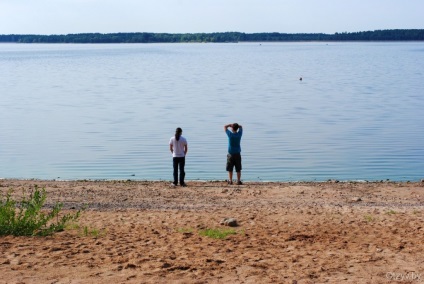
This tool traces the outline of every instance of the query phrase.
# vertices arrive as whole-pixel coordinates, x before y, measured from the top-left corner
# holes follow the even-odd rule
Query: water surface
[[[171,180],[172,164],[168,143],[176,127],[182,127],[189,144],[186,168],[188,180],[226,179],[225,164],[227,143],[223,125],[237,121],[245,127],[242,142],[243,171],[242,178],[249,181],[338,180],[418,180],[423,178],[424,160],[424,43],[321,43],[148,44],[51,44],[0,44],[0,177],[11,178],[70,179],[128,179]]]

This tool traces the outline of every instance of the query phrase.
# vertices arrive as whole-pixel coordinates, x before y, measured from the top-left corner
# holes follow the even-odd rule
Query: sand
[[[188,181],[188,187],[170,187],[168,182],[132,181],[66,181],[0,180],[0,192],[5,193],[12,187],[18,197],[23,189],[29,191],[36,185],[46,189],[48,197],[46,206],[50,207],[56,202],[64,203],[63,212],[73,212],[87,205],[78,222],[66,230],[47,237],[24,237],[0,236],[0,283],[384,283],[424,283],[424,182],[348,182],[246,183],[240,186],[227,184],[223,181]],[[232,228],[236,233],[223,239],[216,239],[199,234],[204,229],[230,229],[219,222],[225,217],[237,219],[238,226]]]

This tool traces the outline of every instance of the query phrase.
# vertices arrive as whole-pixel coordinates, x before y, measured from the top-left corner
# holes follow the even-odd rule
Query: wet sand
[[[0,236],[0,283],[325,283],[395,283],[401,279],[403,283],[424,283],[424,182],[346,182],[246,183],[240,186],[227,184],[223,181],[198,182],[188,181],[188,187],[170,187],[168,182],[134,181],[66,181],[0,180],[0,192],[4,194],[12,187],[17,197],[22,195],[22,190],[31,191],[35,185],[45,188],[48,195],[46,206],[50,207],[56,202],[63,202],[64,214],[86,207],[76,225],[48,237],[22,237]],[[236,233],[223,239],[214,239],[200,234],[200,230],[229,228],[219,223],[225,217],[237,219],[238,226],[232,228]]]

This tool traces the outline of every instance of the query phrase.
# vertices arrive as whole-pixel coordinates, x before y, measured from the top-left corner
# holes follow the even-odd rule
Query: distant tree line
[[[58,35],[20,35],[16,34],[0,35],[0,42],[31,43],[176,43],[199,42],[214,42],[218,43],[229,42],[279,42],[302,41],[424,41],[424,29],[396,29],[394,30],[381,30],[357,32],[347,32],[331,34],[317,33],[300,33],[296,34],[280,33],[252,33],[252,34],[237,32],[209,33],[185,33],[181,34],[159,33],[109,33],[105,34],[99,33],[89,33]]]

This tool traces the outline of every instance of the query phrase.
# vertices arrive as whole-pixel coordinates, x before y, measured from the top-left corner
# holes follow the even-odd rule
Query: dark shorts
[[[236,170],[236,172],[240,172],[242,169],[242,161],[240,153],[236,154],[227,154],[227,160],[226,167],[226,171],[233,171],[234,166]]]

